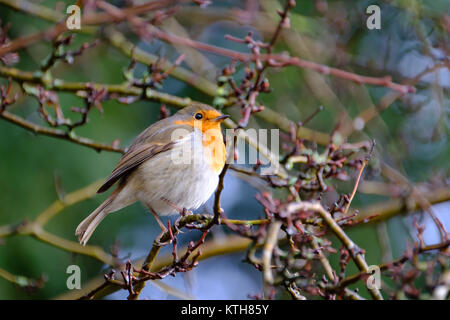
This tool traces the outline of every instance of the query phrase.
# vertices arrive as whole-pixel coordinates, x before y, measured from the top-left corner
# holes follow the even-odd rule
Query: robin
[[[150,126],[137,137],[123,156],[111,174],[97,192],[101,194],[117,183],[117,187],[105,201],[77,226],[76,233],[81,244],[85,245],[98,225],[107,215],[131,204],[140,200],[152,213],[163,230],[166,229],[158,217],[174,214],[180,212],[180,208],[191,210],[195,210],[207,201],[218,185],[219,176],[224,166],[226,158],[226,152],[220,125],[222,121],[229,117],[208,106],[190,106],[180,110],[172,116],[161,120]]]

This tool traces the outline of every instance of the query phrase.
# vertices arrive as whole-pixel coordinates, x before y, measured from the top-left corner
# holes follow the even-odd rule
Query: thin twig
[[[7,111],[0,112],[0,117],[27,130],[32,132],[36,134],[40,134],[69,141],[74,143],[88,147],[96,150],[97,151],[108,151],[122,153],[125,151],[123,149],[110,145],[105,144],[97,142],[87,138],[78,136],[74,133],[48,127],[41,126],[33,123],[21,117],[11,113]]]
[[[369,161],[372,153],[375,146],[375,141],[373,141],[372,144],[371,149],[369,153],[364,159],[359,170],[358,174],[352,193],[344,210],[343,214],[346,215],[349,209],[357,190],[360,182],[361,177],[365,167]]]
[[[329,212],[324,209],[322,205],[318,202],[302,202],[298,203],[290,203],[286,209],[287,212],[293,212],[301,210],[307,211],[310,210],[319,213],[323,220],[337,237],[343,244],[351,254],[352,258],[360,271],[367,272],[368,266],[361,249],[352,241],[333,218]],[[368,290],[373,298],[379,300],[383,299],[378,289],[373,288]]]

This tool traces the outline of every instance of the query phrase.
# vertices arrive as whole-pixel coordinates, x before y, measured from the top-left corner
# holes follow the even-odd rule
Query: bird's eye
[[[196,113],[194,117],[196,118],[194,119],[201,120],[203,117],[204,116],[200,113]]]

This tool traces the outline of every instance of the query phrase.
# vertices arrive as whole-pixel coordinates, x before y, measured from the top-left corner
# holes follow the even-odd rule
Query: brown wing
[[[174,143],[175,142],[170,142],[166,144],[160,143],[152,143],[144,144],[137,146],[132,146],[122,157],[116,167],[103,185],[99,189],[96,193],[101,193],[107,190],[116,182],[125,175],[129,173],[134,169],[145,161],[151,158],[157,154],[171,149]]]

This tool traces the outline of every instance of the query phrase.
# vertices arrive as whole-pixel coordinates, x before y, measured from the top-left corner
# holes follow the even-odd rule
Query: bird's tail
[[[110,212],[114,211],[111,205],[115,197],[114,193],[109,197],[97,208],[86,218],[79,224],[74,234],[78,237],[80,244],[84,246],[87,242],[99,224]]]

